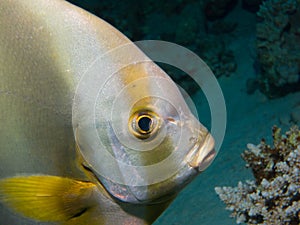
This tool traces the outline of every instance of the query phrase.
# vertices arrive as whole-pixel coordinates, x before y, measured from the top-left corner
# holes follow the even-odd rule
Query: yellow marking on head
[[[92,196],[95,185],[92,183],[54,176],[30,176],[28,177],[16,177],[0,180],[0,200],[11,208],[27,217],[42,221],[66,221],[81,214],[91,207],[95,205]]]
[[[120,71],[122,81],[125,86],[130,85],[129,88],[130,92],[126,94],[130,97],[134,98],[135,96],[139,96],[150,95],[150,85],[147,81],[148,74],[144,63],[138,63],[136,64],[132,64],[125,67]],[[144,82],[134,82],[140,79],[143,79]]]
[[[121,73],[123,76],[122,77],[122,81],[127,85],[136,80],[141,78],[149,76],[149,75],[146,70],[145,65],[145,63],[135,63],[137,64],[132,64],[127,66],[123,68],[122,67]]]
[[[156,65],[151,61],[144,61],[146,62],[141,62],[129,65],[123,68],[119,71],[121,80],[124,86],[126,86],[129,90],[127,94],[129,98],[132,97],[132,99],[139,99],[140,95],[145,97],[145,102],[143,100],[138,105],[145,106],[149,105],[151,108],[151,102],[153,105],[153,100],[152,96],[157,93],[157,88],[159,88],[158,83],[154,83],[155,77],[160,78],[166,78],[165,73]],[[145,96],[149,96],[149,98],[146,97]]]

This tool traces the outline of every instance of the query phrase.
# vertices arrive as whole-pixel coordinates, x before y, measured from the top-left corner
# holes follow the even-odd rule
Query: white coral
[[[270,225],[277,224],[287,225],[292,224],[299,224],[300,218],[300,143],[298,130],[295,130],[298,137],[298,145],[294,149],[289,149],[291,145],[284,145],[280,151],[285,151],[282,161],[275,161],[273,169],[274,174],[275,174],[273,178],[263,178],[257,182],[252,181],[240,182],[238,183],[237,187],[216,187],[215,190],[221,200],[225,202],[227,206],[226,208],[232,212],[231,216],[236,217],[237,224],[243,223],[252,224]],[[258,156],[265,154],[267,154],[261,157],[265,159],[268,155],[263,149],[263,145],[256,146],[251,144],[246,145],[253,155]],[[283,135],[279,138],[286,140],[293,135],[295,133],[287,133],[287,137]],[[249,159],[258,161],[260,158],[251,158]],[[286,143],[280,141],[280,140],[276,143]],[[252,165],[258,165],[255,161]],[[273,162],[270,158],[269,162]]]

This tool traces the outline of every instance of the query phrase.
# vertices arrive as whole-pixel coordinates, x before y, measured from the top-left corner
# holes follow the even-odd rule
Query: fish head
[[[85,167],[95,175],[99,181],[111,195],[121,201],[139,204],[146,204],[164,201],[173,197],[198,174],[210,164],[216,154],[214,147],[214,139],[208,131],[191,112],[176,84],[172,80],[162,69],[152,62],[141,62],[123,68],[108,80],[99,95],[97,102],[93,105],[94,113],[93,119],[83,119],[77,125],[75,130],[77,143],[85,163]]]

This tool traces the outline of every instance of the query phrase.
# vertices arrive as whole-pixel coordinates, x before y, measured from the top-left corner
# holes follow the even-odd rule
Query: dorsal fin
[[[92,195],[96,187],[93,183],[55,176],[29,176],[27,177],[14,177],[0,180],[0,200],[16,211],[27,217],[37,220],[44,221],[66,221],[72,218],[79,216],[85,212],[91,207],[95,205],[95,202]]]

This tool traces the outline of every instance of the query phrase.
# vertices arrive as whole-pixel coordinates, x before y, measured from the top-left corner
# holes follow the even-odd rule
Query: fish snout
[[[198,170],[198,171],[202,171],[206,169],[210,164],[213,160],[216,155],[216,152],[214,148],[215,142],[211,134],[207,133],[203,142],[202,141],[198,141],[189,152],[186,157],[186,160],[189,166],[194,168]]]

